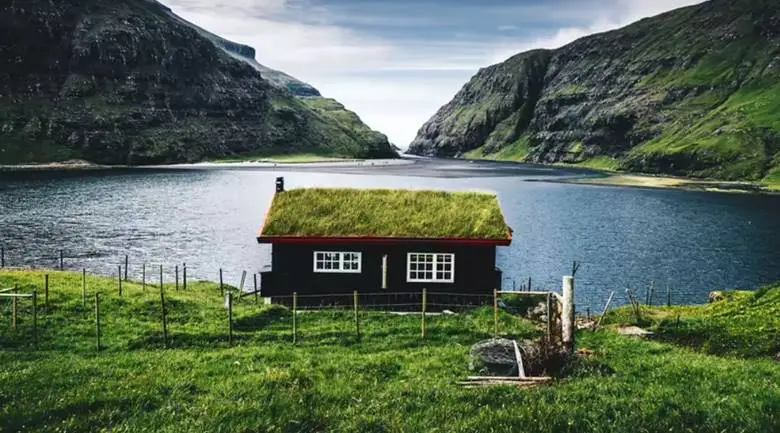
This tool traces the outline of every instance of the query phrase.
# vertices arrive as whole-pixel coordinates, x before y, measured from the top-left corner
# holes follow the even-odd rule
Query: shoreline
[[[725,181],[642,174],[611,172],[600,172],[603,175],[598,177],[570,178],[551,180],[551,182],[600,186],[611,186],[656,189],[670,189],[738,194],[757,194],[780,195],[780,191],[774,191],[756,182],[736,181]]]
[[[13,164],[0,165],[0,173],[5,172],[83,171],[98,170],[127,169],[178,169],[201,168],[240,168],[245,167],[250,168],[254,167],[259,168],[334,167],[393,166],[411,164],[410,160],[402,158],[391,159],[386,158],[382,159],[333,159],[301,162],[293,161],[276,161],[265,159],[242,161],[205,161],[193,163],[183,163],[148,165],[110,165],[96,164],[85,161],[72,161],[45,163]]]
[[[513,161],[471,160],[455,158],[432,159],[435,160],[450,160],[466,164],[473,162],[492,164],[497,163],[509,166],[523,166],[542,167],[550,169],[581,169],[580,173],[558,178],[524,179],[529,182],[544,182],[602,186],[659,189],[672,189],[690,191],[741,194],[780,195],[780,189],[775,189],[759,182],[713,180],[637,173],[630,173],[586,168],[568,164],[536,164]],[[12,165],[0,165],[0,173],[39,172],[50,172],[61,171],[66,172],[139,169],[153,170],[157,169],[172,170],[223,169],[330,169],[401,168],[405,166],[412,166],[429,159],[412,156],[408,157],[402,156],[398,158],[370,159],[335,159],[316,161],[274,161],[267,158],[243,161],[209,161],[154,165],[108,165],[96,164],[81,160],[76,160],[48,163],[36,163]]]

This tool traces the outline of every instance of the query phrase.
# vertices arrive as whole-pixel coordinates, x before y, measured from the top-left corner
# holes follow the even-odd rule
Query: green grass
[[[662,136],[634,148],[627,154],[627,167],[642,167],[657,171],[692,175],[698,177],[714,177],[727,180],[759,180],[767,175],[767,161],[771,161],[780,151],[777,142],[780,131],[780,121],[775,114],[780,110],[780,103],[776,96],[780,91],[780,84],[763,86],[755,85],[741,89],[703,115],[695,116],[691,119],[681,118],[669,125]]]
[[[620,160],[616,158],[608,156],[596,156],[575,164],[574,165],[578,167],[587,168],[602,171],[616,171],[620,169]]]
[[[274,198],[262,232],[262,236],[320,236],[343,237],[355,236],[417,238],[458,238],[503,240],[508,238],[509,229],[503,217],[497,197],[493,194],[433,191],[333,189],[296,189],[277,194]]]
[[[746,357],[772,357],[780,352],[780,285],[751,292],[725,292],[725,300],[698,307],[643,307],[639,323],[657,333],[658,337],[665,341],[695,348],[710,354]],[[609,313],[604,319],[604,323],[613,324],[637,324],[637,319],[627,307]]]
[[[244,298],[236,303],[236,347],[228,347],[226,314],[216,284],[194,283],[186,293],[166,287],[173,349],[161,349],[158,293],[154,288],[144,292],[139,284],[126,284],[124,298],[118,298],[112,279],[88,278],[90,300],[95,290],[103,291],[103,328],[105,349],[99,352],[94,347],[92,307],[82,308],[79,274],[51,272],[51,311],[40,313],[40,350],[31,348],[29,307],[22,308],[19,337],[9,331],[8,302],[0,303],[0,431],[227,432],[512,432],[688,432],[768,432],[780,429],[780,371],[774,361],[713,356],[668,344],[621,338],[608,331],[579,334],[579,344],[595,354],[577,364],[568,377],[541,388],[526,391],[507,387],[464,389],[454,383],[468,374],[468,346],[491,335],[493,313],[483,310],[470,314],[430,317],[428,341],[419,339],[419,317],[361,313],[362,342],[355,342],[350,312],[299,314],[300,338],[298,345],[290,344],[291,313],[283,308],[258,307]],[[0,272],[0,287],[19,283],[25,292],[41,285],[42,272]],[[500,330],[511,338],[529,338],[540,333],[525,322],[502,314]]]
[[[514,161],[521,162],[526,161],[529,154],[529,142],[528,137],[524,136],[507,146],[501,148],[494,152],[487,152],[485,148],[481,147],[468,152],[464,155],[465,159],[507,161]]]

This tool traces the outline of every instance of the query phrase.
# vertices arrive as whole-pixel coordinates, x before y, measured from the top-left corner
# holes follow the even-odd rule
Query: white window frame
[[[362,273],[362,252],[346,251],[313,251],[313,271],[316,273]],[[318,268],[318,262],[324,263],[325,262],[324,258],[318,260],[318,255],[320,255],[329,254],[336,255],[335,260],[330,260],[333,264],[338,266],[338,268],[327,269],[323,268]],[[354,262],[357,261],[357,269],[345,269],[345,263],[350,262]],[[356,255],[356,260],[345,260],[346,255]]]
[[[455,277],[455,253],[408,252],[407,255],[407,282],[412,283],[454,283]],[[412,255],[417,256],[432,256],[432,278],[430,279],[412,278]],[[439,279],[436,275],[438,271],[437,268],[438,264],[450,264],[450,278],[445,278]],[[450,257],[451,261],[446,263],[443,258],[446,257]],[[419,265],[419,260],[414,263]],[[419,273],[419,270],[414,271]]]

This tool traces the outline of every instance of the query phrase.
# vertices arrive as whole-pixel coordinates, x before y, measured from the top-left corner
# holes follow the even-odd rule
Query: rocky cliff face
[[[290,91],[293,95],[301,97],[317,97],[321,96],[320,92],[315,88],[309,84],[302,81],[285,73],[271,68],[261,64],[256,61],[256,52],[254,48],[249,46],[231,41],[214,34],[191,23],[174,14],[171,9],[155,0],[146,0],[152,3],[157,3],[165,11],[170,18],[194,29],[203,36],[210,40],[217,46],[235,58],[244,61],[252,66],[261,73],[262,77],[272,85],[276,87]]]
[[[547,163],[561,162],[638,171],[740,179],[757,179],[780,172],[780,117],[773,113],[780,112],[780,4],[775,0],[716,0],[646,19],[619,30],[583,38],[557,50],[543,50],[520,54],[500,64],[482,70],[422,128],[409,149],[414,154],[482,157]]]
[[[99,163],[116,164],[170,163],[245,153],[317,152],[360,157],[382,157],[395,155],[386,138],[362,125],[346,128],[294,97],[291,93],[274,87],[253,67],[228,55],[191,26],[172,18],[168,10],[149,0],[69,0],[65,1],[30,0],[7,3],[0,9],[0,124],[0,163],[39,162],[81,158]]]

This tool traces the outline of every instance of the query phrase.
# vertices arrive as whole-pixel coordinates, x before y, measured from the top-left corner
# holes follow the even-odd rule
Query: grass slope
[[[656,432],[768,432],[780,429],[780,370],[773,361],[715,357],[667,344],[626,339],[607,331],[580,334],[580,345],[596,352],[594,358],[584,362],[570,376],[547,387],[524,391],[511,388],[461,389],[454,382],[468,374],[468,345],[491,335],[492,312],[429,318],[429,339],[423,342],[419,337],[419,317],[362,313],[363,340],[354,342],[350,312],[299,314],[300,344],[290,344],[290,313],[284,308],[257,306],[245,299],[235,303],[236,348],[226,344],[226,315],[216,284],[194,283],[187,292],[167,290],[172,349],[161,350],[158,292],[126,283],[124,298],[117,297],[115,280],[88,278],[90,300],[95,290],[103,291],[104,351],[95,351],[91,307],[82,308],[79,274],[51,272],[51,312],[41,313],[40,350],[30,348],[29,309],[23,307],[18,337],[9,332],[8,302],[0,303],[0,431],[231,432],[410,432],[433,431],[464,432],[594,432],[615,431]],[[18,284],[26,292],[41,285],[43,273],[1,271],[0,286]],[[511,338],[527,338],[539,333],[525,322],[502,314],[500,329]]]
[[[277,194],[274,198],[263,229],[262,236],[335,236],[339,237],[360,236],[415,238],[446,238],[507,239],[509,229],[503,217],[497,197],[491,194],[471,193],[457,193],[436,191],[380,190],[330,189],[296,189]]]
[[[780,352],[780,285],[751,292],[727,292],[723,294],[724,300],[701,307],[642,307],[639,319],[627,307],[609,313],[604,319],[604,323],[635,324],[645,326],[654,331],[662,340],[695,348],[710,354],[746,357],[759,357],[774,356]]]

